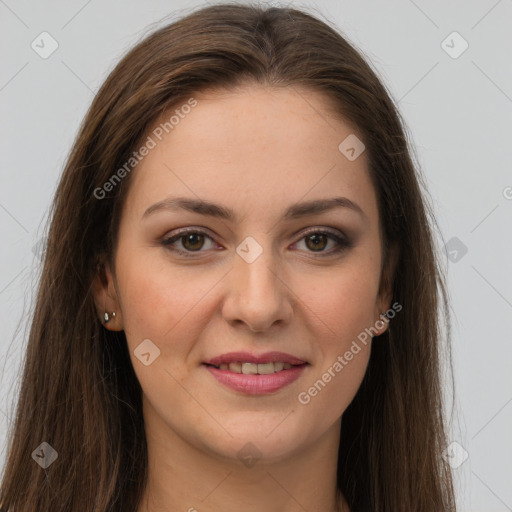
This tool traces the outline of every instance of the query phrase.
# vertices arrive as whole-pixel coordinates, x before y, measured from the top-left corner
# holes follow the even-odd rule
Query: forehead
[[[187,100],[175,105],[156,121],[146,135],[154,141],[154,146],[135,168],[129,193],[130,204],[139,211],[168,195],[187,195],[224,202],[234,209],[246,210],[252,207],[266,210],[279,204],[283,209],[287,203],[341,194],[366,205],[367,215],[376,215],[375,195],[367,168],[368,160],[365,152],[351,162],[338,147],[348,137],[362,138],[357,129],[339,116],[331,99],[316,91],[298,87],[267,87],[259,85],[248,85],[232,90],[208,90],[192,95],[193,101]]]

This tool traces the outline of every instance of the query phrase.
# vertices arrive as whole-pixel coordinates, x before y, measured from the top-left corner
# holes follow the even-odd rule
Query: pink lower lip
[[[208,370],[219,382],[232,389],[239,392],[252,395],[260,395],[272,393],[278,391],[297,379],[306,368],[306,364],[294,365],[290,369],[266,375],[249,375],[232,372],[228,370],[221,370],[213,366],[205,365]]]

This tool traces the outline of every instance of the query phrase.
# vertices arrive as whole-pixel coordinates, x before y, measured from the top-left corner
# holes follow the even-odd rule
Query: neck
[[[337,422],[319,439],[283,460],[257,460],[255,464],[246,466],[237,459],[229,459],[193,446],[178,435],[155,414],[150,413],[146,404],[145,422],[148,453],[148,475],[147,484],[137,512],[219,512],[233,512],[242,509],[246,512],[305,512],[348,512],[348,507],[338,489],[336,480],[338,449],[341,420]]]

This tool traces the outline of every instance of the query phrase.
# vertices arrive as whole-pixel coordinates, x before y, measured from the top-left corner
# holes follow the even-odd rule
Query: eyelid
[[[344,233],[338,229],[326,227],[313,227],[301,232],[302,237],[315,233],[326,234],[347,242],[349,241],[348,237]]]
[[[165,235],[162,240],[168,240],[172,238],[179,238],[179,236],[184,236],[190,233],[198,233],[203,234],[213,239],[216,236],[211,231],[206,228],[200,227],[189,226],[182,228],[178,228],[172,231],[173,234],[170,236]]]

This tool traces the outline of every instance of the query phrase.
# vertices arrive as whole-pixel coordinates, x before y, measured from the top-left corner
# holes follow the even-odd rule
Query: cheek
[[[348,343],[367,328],[371,327],[378,319],[374,317],[379,285],[379,266],[370,258],[366,261],[362,258],[354,257],[351,262],[342,268],[321,274],[317,273],[309,279],[302,277],[298,277],[294,284],[294,289],[312,320],[316,320],[316,329],[322,331],[322,345],[330,351],[334,344],[339,351]],[[314,287],[308,286],[311,282],[315,282]]]
[[[170,265],[161,258],[152,262],[148,258],[140,259],[131,257],[119,262],[119,275],[124,278],[120,284],[120,294],[122,298],[124,328],[131,353],[144,339],[151,339],[159,348],[163,357],[168,352],[172,352],[171,361],[182,361],[188,352],[191,340],[197,339],[208,321],[208,315],[205,310],[208,306],[208,296],[218,279],[208,272],[186,271],[177,270],[171,272],[165,265]]]
[[[320,297],[315,294],[308,297],[309,302],[308,306],[318,314],[318,328],[312,334],[318,342],[316,346],[317,359],[312,367],[310,374],[296,396],[298,407],[311,424],[320,430],[328,428],[340,418],[355,396],[365,375],[371,352],[371,335],[365,330],[373,325],[373,305],[375,300],[376,286],[370,286],[367,280],[341,278],[330,280],[330,292]],[[312,428],[311,436],[315,435]]]
[[[309,379],[296,398],[301,406],[307,407],[309,416],[318,418],[326,426],[332,424],[345,410],[353,399],[365,375],[371,352],[371,333],[370,328],[375,326],[374,309],[378,291],[379,279],[379,262],[370,257],[366,258],[356,258],[338,272],[331,272],[323,278],[317,275],[314,288],[303,286],[301,296],[307,311],[314,313],[309,316],[316,326],[314,329],[315,339],[320,340],[316,345],[318,358]]]
[[[139,265],[133,258],[128,265],[120,265],[119,273],[124,272],[124,284],[121,288],[120,293],[123,299],[123,323],[133,368],[148,402],[168,424],[179,430],[180,425],[168,416],[170,410],[186,410],[184,423],[191,429],[194,421],[204,421],[202,409],[187,405],[188,391],[194,395],[201,395],[195,388],[196,383],[189,380],[192,359],[191,352],[195,344],[207,327],[211,311],[207,311],[209,294],[218,280],[207,273],[202,273],[201,279],[192,279],[190,273],[176,271],[172,272],[156,262],[152,265]],[[137,355],[147,352],[139,349],[148,338],[159,349],[158,355],[147,367]]]

